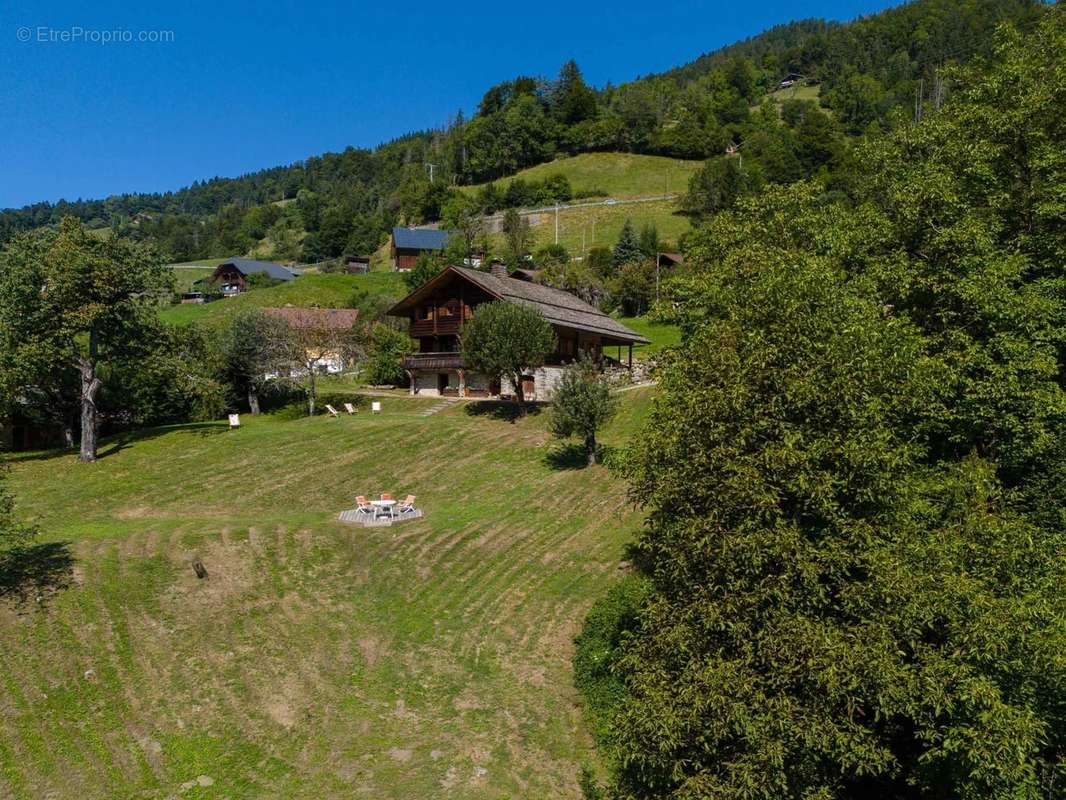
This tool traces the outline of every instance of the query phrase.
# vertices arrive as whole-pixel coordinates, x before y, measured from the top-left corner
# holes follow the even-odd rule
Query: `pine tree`
[[[639,241],[630,219],[627,218],[619,235],[619,239],[613,250],[613,258],[615,266],[619,266],[641,260],[643,255]]]

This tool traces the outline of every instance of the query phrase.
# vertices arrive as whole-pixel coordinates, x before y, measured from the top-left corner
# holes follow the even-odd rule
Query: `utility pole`
[[[559,243],[559,203],[556,199],[555,208],[555,244],[558,245]]]
[[[656,303],[658,303],[660,298],[660,265],[661,261],[659,252],[656,252],[655,256],[656,264]]]
[[[943,103],[944,95],[944,84],[941,66],[938,65],[935,70],[934,77],[933,100],[934,110],[939,111]]]
[[[425,165],[428,169],[431,183],[435,182],[434,181],[434,172],[438,165],[427,162]]]

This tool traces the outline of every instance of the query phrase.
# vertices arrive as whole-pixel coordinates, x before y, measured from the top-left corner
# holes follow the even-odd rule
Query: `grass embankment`
[[[592,752],[571,680],[572,641],[591,602],[615,581],[621,552],[640,522],[618,479],[601,467],[574,470],[546,432],[546,413],[511,424],[459,403],[427,419],[416,415],[434,400],[384,398],[384,413],[337,419],[248,418],[237,433],[216,422],[147,431],[135,439],[107,441],[99,463],[79,466],[69,454],[25,457],[15,461],[10,480],[22,513],[38,523],[55,560],[74,559],[69,587],[20,607],[10,598],[0,599],[0,680],[0,797],[169,797],[575,798],[577,765]],[[363,529],[334,521],[356,494],[415,492],[427,517],[391,528]],[[624,394],[621,414],[602,439],[615,446],[630,438],[648,408],[649,389]],[[210,575],[199,581],[189,565],[200,558]]]
[[[658,354],[665,348],[674,347],[680,344],[681,338],[680,328],[671,324],[661,324],[649,321],[646,317],[623,317],[618,320],[631,330],[649,339],[651,344],[645,345],[638,345],[634,347],[634,356],[646,357]],[[611,353],[610,348],[606,348],[609,356]]]
[[[574,193],[601,191],[610,197],[620,198],[659,195],[684,192],[692,175],[702,167],[703,162],[629,153],[586,153],[570,157],[561,158],[523,170],[511,177],[501,179],[496,182],[504,191],[513,179],[520,178],[529,181],[541,181],[556,174],[566,176]],[[462,189],[469,192],[478,190],[483,184]]]
[[[589,153],[560,159],[530,168],[496,182],[504,190],[514,177],[537,182],[554,175],[566,175],[574,193],[601,191],[603,195],[584,200],[576,199],[572,203],[592,202],[685,193],[692,175],[702,167],[703,162],[627,153]],[[688,219],[680,214],[676,200],[657,200],[652,202],[614,204],[562,209],[559,214],[559,241],[575,256],[595,246],[613,246],[627,217],[638,228],[653,223],[663,239],[673,242],[689,227]],[[555,242],[555,213],[548,212],[529,217],[537,246]],[[479,185],[463,188],[468,192],[477,191]],[[502,235],[495,238],[497,246],[502,245]]]
[[[161,312],[162,319],[173,324],[185,324],[194,322],[219,323],[230,318],[241,309],[253,307],[281,307],[286,306],[335,308],[348,307],[354,295],[360,291],[385,294],[399,299],[408,293],[401,274],[393,272],[358,275],[336,274],[306,274],[290,282],[267,288],[253,290],[234,297],[200,305],[194,304],[170,306]]]

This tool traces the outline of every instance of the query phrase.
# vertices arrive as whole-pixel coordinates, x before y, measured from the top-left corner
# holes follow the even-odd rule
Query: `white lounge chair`
[[[332,417],[339,418],[339,415],[336,409],[331,405],[327,404],[325,407],[327,411]]]
[[[358,412],[356,409],[351,403],[347,402],[343,404],[345,409],[349,415],[354,415]]]
[[[372,401],[371,405],[371,409],[372,413],[381,413],[381,402],[377,401]]]
[[[229,426],[231,430],[235,430],[240,428],[241,423],[240,422],[239,414],[228,414],[229,422]]]
[[[404,514],[413,513],[416,511],[414,504],[417,496],[409,494],[403,501],[396,506],[395,511],[398,516],[403,516]]]

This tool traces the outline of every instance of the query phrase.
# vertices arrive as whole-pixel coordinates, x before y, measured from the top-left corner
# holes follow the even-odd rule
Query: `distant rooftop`
[[[424,228],[407,228],[397,227],[392,230],[396,248],[427,250],[440,250],[444,249],[450,234],[446,231]]]
[[[326,328],[332,330],[346,330],[352,328],[358,320],[359,310],[353,309],[313,308],[288,306],[279,308],[263,308],[265,314],[282,319],[293,328]]]
[[[271,278],[283,281],[289,281],[295,278],[299,273],[277,263],[234,257],[220,264],[219,268],[229,265],[232,266],[244,275],[265,273]]]

